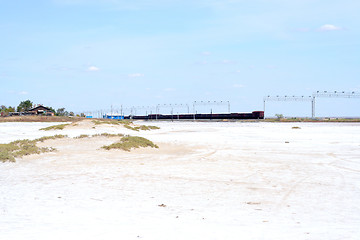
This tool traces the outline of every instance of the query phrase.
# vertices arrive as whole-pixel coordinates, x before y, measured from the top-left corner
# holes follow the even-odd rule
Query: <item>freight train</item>
[[[124,119],[145,120],[200,120],[219,120],[230,119],[228,120],[234,119],[232,120],[241,119],[264,119],[264,111],[254,111],[250,113],[221,113],[199,114],[152,114],[140,116],[132,115],[124,116]]]

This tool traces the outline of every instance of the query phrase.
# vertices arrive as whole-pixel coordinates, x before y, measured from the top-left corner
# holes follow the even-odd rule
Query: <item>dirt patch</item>
[[[84,118],[76,117],[71,117],[53,116],[13,116],[9,117],[0,117],[0,122],[75,122],[79,121],[84,120]]]

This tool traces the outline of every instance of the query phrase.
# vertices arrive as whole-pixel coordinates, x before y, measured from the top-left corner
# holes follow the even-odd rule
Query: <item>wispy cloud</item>
[[[296,30],[297,32],[301,32],[305,33],[308,32],[312,32],[316,31],[321,32],[338,31],[345,30],[345,28],[341,27],[331,24],[325,24],[316,29],[308,28],[304,28],[306,27],[301,28],[297,28]]]
[[[29,93],[26,91],[22,91],[17,94],[21,95],[27,95]]]
[[[91,66],[87,68],[87,71],[93,71],[91,72],[98,71],[101,69],[95,66]]]
[[[207,56],[211,55],[211,52],[207,51],[205,51],[201,53],[202,55]]]
[[[128,77],[132,78],[143,77],[144,77],[144,74],[140,73],[131,73],[133,74],[128,74]]]
[[[343,28],[341,27],[330,24],[326,24],[324,25],[323,25],[317,30],[322,31],[336,31],[343,30]]]

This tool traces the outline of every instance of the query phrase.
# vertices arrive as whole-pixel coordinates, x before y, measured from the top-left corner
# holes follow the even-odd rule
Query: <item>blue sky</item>
[[[263,97],[267,95],[310,95],[315,91],[360,91],[360,1],[350,0],[291,0],[200,0],[196,1],[182,0],[142,0],[138,1],[110,0],[68,0],[10,1],[0,0],[0,104],[16,106],[21,101],[29,99],[36,103],[77,112],[123,107],[176,103],[191,103],[195,101],[231,101],[231,112],[245,112],[263,109]],[[360,116],[360,99],[318,99],[317,115],[328,116]],[[311,116],[310,104],[268,102],[267,109],[268,117],[277,113],[294,116]],[[226,111],[227,107],[218,106],[213,110]]]

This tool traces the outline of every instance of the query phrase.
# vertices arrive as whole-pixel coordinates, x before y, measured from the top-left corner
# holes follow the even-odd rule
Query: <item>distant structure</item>
[[[41,105],[39,105],[35,107],[31,109],[30,109],[23,114],[27,115],[39,115],[54,116],[54,112],[49,108],[45,107]]]
[[[37,106],[33,108],[23,112],[11,112],[10,111],[9,116],[13,116],[30,115],[39,115],[54,116],[55,114],[50,108],[42,106],[43,105],[37,105]]]
[[[116,113],[106,113],[108,114],[104,114],[103,117],[105,119],[115,119],[119,120],[124,119],[124,115]]]
[[[287,96],[289,95],[282,96],[276,95],[278,96],[273,96],[267,95],[269,96],[264,97],[263,101],[264,105],[264,112],[265,114],[266,102],[269,101],[306,101],[311,102],[312,109],[311,110],[312,114],[312,118],[315,118],[315,108],[316,98],[360,98],[360,93],[354,92],[337,91],[331,92],[326,91],[320,92],[322,91],[317,91],[312,94],[312,96]]]

